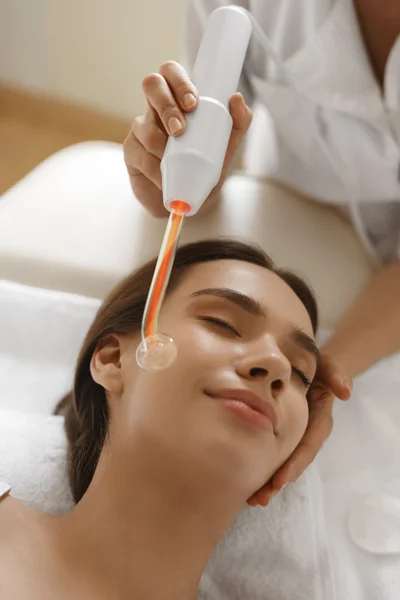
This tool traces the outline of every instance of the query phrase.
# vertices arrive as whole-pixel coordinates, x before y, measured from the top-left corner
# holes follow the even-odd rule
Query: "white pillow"
[[[7,409],[30,413],[49,415],[63,395],[71,390],[76,359],[85,336],[101,301],[66,293],[33,288],[19,284],[0,280],[0,379],[2,383],[0,394],[0,409]]]

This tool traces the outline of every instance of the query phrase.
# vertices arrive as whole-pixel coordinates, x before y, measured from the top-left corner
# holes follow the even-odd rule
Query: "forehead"
[[[172,294],[174,301],[186,301],[190,295],[199,290],[210,288],[229,288],[255,298],[266,310],[270,318],[286,324],[290,323],[299,327],[313,337],[312,325],[307,311],[302,302],[288,285],[279,276],[265,268],[244,261],[228,260],[219,260],[211,262],[200,263],[189,268]]]

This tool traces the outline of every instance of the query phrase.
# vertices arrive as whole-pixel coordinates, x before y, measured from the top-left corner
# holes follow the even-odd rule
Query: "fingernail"
[[[186,109],[189,109],[193,107],[196,103],[196,97],[191,93],[186,93],[183,98],[183,104]]]
[[[173,117],[168,120],[168,126],[169,130],[172,135],[176,133],[181,129],[182,129],[182,125],[180,121],[175,117]]]

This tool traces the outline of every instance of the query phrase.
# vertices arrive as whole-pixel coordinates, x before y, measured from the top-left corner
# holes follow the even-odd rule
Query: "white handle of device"
[[[184,134],[177,138],[169,137],[161,165],[164,206],[171,211],[171,201],[178,200],[186,202],[190,207],[187,217],[196,214],[220,179],[222,169],[232,128],[232,120],[229,110],[229,100],[237,90],[238,85],[252,31],[252,23],[246,12],[235,6],[217,8],[209,17],[194,66],[192,79],[199,93],[199,102],[195,111],[187,115],[187,128]]]

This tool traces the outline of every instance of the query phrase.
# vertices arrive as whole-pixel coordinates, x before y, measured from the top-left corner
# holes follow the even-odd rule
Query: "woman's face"
[[[136,336],[122,340],[120,365],[122,382],[122,418],[116,420],[119,432],[151,441],[160,451],[181,461],[185,460],[200,472],[202,468],[214,471],[218,477],[235,478],[250,495],[264,484],[295,449],[303,435],[308,421],[307,390],[316,370],[316,356],[311,322],[305,307],[288,285],[275,274],[261,267],[242,261],[222,260],[195,265],[184,274],[179,284],[165,301],[160,318],[160,331],[173,337],[178,350],[178,357],[169,369],[154,373],[145,372],[137,366],[135,355],[140,338]],[[114,410],[111,402],[111,417]]]

